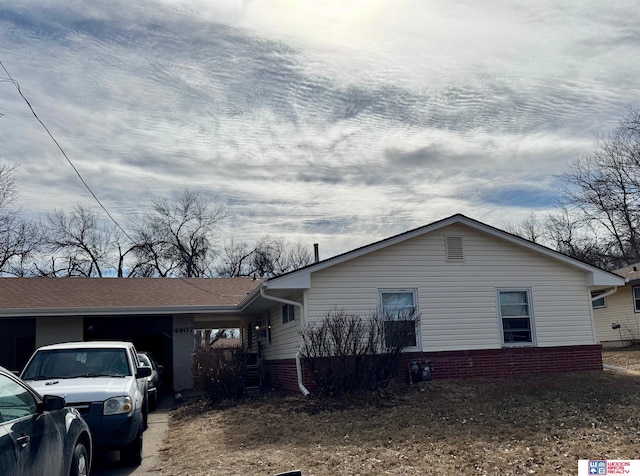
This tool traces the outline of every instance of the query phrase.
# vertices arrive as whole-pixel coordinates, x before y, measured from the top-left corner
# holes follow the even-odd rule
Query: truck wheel
[[[143,440],[142,429],[140,428],[137,435],[133,441],[121,448],[120,453],[120,459],[121,463],[125,466],[139,466],[142,461],[142,456]]]
[[[87,476],[89,473],[89,461],[87,449],[83,443],[77,442],[75,447],[72,460],[70,471],[70,476]]]

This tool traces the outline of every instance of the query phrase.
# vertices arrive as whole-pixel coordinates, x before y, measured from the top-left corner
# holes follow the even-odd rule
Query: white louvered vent
[[[446,236],[446,254],[447,260],[452,261],[464,261],[463,242],[462,237],[458,236]]]

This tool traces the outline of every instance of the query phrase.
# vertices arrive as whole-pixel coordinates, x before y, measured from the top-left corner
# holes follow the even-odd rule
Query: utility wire
[[[69,164],[73,169],[84,186],[107,215],[110,219],[123,233],[133,244],[136,241],[132,239],[126,231],[115,219],[99,199],[85,180],[59,143],[55,138],[47,127],[37,114],[29,101],[22,92],[19,83],[15,80],[13,78],[0,59],[0,65],[8,77],[8,81],[13,84],[21,97],[28,106],[32,114],[41,125],[58,148]]]
[[[44,123],[37,114],[29,101],[22,92],[18,81],[13,78],[0,59],[0,65],[6,74],[8,78],[0,78],[0,82],[9,82],[13,84],[21,97],[28,106],[32,114],[45,130],[51,139],[53,141],[74,171],[84,186],[109,218],[124,235],[134,244],[137,243],[116,220],[102,203],[82,176],[79,171],[70,159],[62,147]],[[201,287],[196,284],[189,281],[185,277],[177,276],[185,283],[209,294],[223,296],[227,296],[226,294],[216,293]]]

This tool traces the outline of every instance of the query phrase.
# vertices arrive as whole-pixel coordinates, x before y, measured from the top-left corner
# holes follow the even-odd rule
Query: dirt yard
[[[461,475],[577,474],[577,459],[640,459],[640,376],[628,373],[605,371],[499,380],[478,379],[462,380],[439,380],[380,395],[329,401],[299,396],[267,395],[230,408],[213,409],[200,402],[173,411],[158,470],[165,475],[270,475],[292,469],[301,469],[304,476],[343,475]],[[640,351],[604,352],[604,363],[640,371]]]

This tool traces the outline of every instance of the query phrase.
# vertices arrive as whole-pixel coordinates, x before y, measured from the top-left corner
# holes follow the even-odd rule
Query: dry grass
[[[640,372],[640,347],[631,347],[620,350],[607,350],[603,351],[603,363],[624,368],[634,372]]]
[[[212,409],[200,403],[182,408],[173,413],[159,468],[162,474],[270,475],[295,468],[302,469],[304,476],[341,475],[423,475],[466,474],[472,475],[553,474],[577,474],[577,459],[640,459],[640,379],[637,375],[608,371],[564,374],[501,380],[478,379],[433,381],[391,394],[329,401],[290,396],[271,395],[230,408]],[[622,354],[605,352],[605,363],[640,365],[640,352]]]

